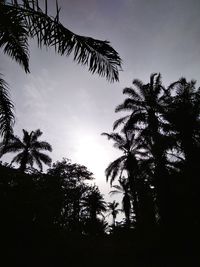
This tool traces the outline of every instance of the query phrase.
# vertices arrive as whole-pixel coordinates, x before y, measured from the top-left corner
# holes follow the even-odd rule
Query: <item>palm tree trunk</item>
[[[137,224],[139,215],[138,203],[137,194],[137,186],[135,181],[134,172],[133,166],[135,165],[136,167],[136,164],[134,164],[135,158],[134,158],[130,155],[129,155],[127,160],[128,178],[130,186],[130,189],[133,201],[133,208],[135,215],[136,220],[136,224]]]
[[[113,215],[113,227],[115,227],[115,215]]]
[[[26,151],[28,150],[24,151],[24,153],[23,157],[21,161],[20,168],[19,168],[21,172],[23,172],[24,173],[26,169],[28,160],[28,151]]]

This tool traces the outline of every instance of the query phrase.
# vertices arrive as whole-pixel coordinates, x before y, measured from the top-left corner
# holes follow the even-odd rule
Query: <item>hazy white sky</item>
[[[34,130],[40,128],[43,132],[43,138],[53,145],[53,151],[51,155],[53,161],[60,160],[64,157],[69,158],[74,162],[86,165],[95,175],[97,183],[106,195],[110,189],[105,180],[104,170],[109,163],[120,154],[112,148],[112,143],[106,140],[107,139],[99,134],[103,132],[111,132],[113,122],[123,114],[114,114],[115,107],[123,101],[122,89],[126,86],[131,86],[133,78],[139,78],[145,82],[152,72],[161,72],[165,85],[183,76],[189,79],[193,78],[200,82],[200,18],[199,14],[200,6],[200,0],[69,0],[60,0],[61,12],[61,21],[66,27],[79,34],[110,41],[112,45],[119,53],[123,61],[123,70],[120,74],[120,82],[111,84],[96,75],[91,75],[86,68],[73,63],[71,58],[61,57],[55,54],[54,50],[38,49],[36,42],[30,42],[30,64],[31,74],[26,75],[19,66],[1,52],[1,57],[0,71],[9,84],[12,98],[15,104],[16,118],[15,133],[21,137],[21,129]],[[49,1],[53,13],[55,0]]]

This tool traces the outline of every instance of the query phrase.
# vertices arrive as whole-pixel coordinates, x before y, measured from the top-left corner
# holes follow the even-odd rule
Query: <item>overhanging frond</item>
[[[6,82],[0,77],[0,136],[3,137],[4,143],[6,144],[13,133],[14,119],[14,113],[13,111],[14,107],[9,95],[8,91],[8,87]]]
[[[29,72],[29,61],[28,38],[29,34],[23,16],[13,8],[8,8],[7,4],[0,5],[1,10],[0,23],[0,48],[3,48],[4,53],[8,55],[17,62],[24,68],[25,72]]]
[[[120,157],[109,164],[109,165],[106,169],[105,171],[106,177],[107,182],[110,177],[110,183],[112,186],[112,183],[121,171],[121,170],[125,168],[125,166],[124,161],[126,160],[126,156],[122,156]]]
[[[126,115],[128,116],[125,116],[115,121],[113,125],[113,130],[117,130],[115,129],[117,128],[122,124],[126,123],[126,122],[130,116],[131,115]]]
[[[9,12],[15,11],[17,17],[20,17],[23,21],[25,28],[29,34],[29,37],[33,38],[36,37],[40,47],[43,46],[54,47],[56,52],[59,54],[68,56],[73,53],[74,62],[75,61],[80,64],[88,66],[89,71],[92,73],[97,73],[101,76],[105,76],[110,81],[118,81],[119,71],[121,68],[121,60],[118,54],[110,45],[109,41],[103,41],[84,36],[78,35],[69,30],[62,25],[59,20],[59,9],[57,8],[56,16],[54,17],[47,15],[47,0],[46,3],[45,13],[39,5],[38,1],[34,1],[22,0],[21,2],[15,1],[3,5],[7,10]]]

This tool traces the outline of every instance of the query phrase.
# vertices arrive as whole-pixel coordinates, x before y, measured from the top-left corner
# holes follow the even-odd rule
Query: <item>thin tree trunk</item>
[[[28,150],[24,151],[24,153],[20,166],[20,171],[24,173],[25,172],[28,160],[28,151],[26,151]]]
[[[136,161],[137,160],[130,155],[129,154],[127,162],[128,170],[128,178],[130,186],[130,189],[133,200],[133,207],[135,215],[136,220],[136,224],[137,226],[139,212],[138,207],[137,190],[137,186],[135,180],[134,173],[136,170],[134,172],[133,165],[136,165],[134,161]]]

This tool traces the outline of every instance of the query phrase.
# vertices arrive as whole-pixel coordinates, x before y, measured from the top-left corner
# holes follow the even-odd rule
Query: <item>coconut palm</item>
[[[173,136],[176,140],[176,147],[179,147],[184,154],[186,162],[192,165],[197,161],[198,163],[198,157],[196,154],[197,150],[199,150],[200,134],[200,88],[196,89],[195,87],[196,81],[187,82],[186,78],[181,78],[176,82],[170,85],[169,88],[171,94],[168,100],[168,109],[165,115],[166,119],[169,121],[170,129],[174,134]]]
[[[199,177],[200,167],[199,163],[200,151],[200,88],[196,88],[196,82],[193,80],[189,82],[184,78],[182,78],[169,86],[170,94],[168,100],[168,109],[166,114],[166,118],[169,122],[170,130],[173,134],[176,144],[174,149],[176,154],[181,155],[181,160],[175,162],[178,167],[178,172],[181,178],[182,186],[184,185],[184,194],[178,198],[182,198],[181,204],[178,209],[182,211],[182,217],[180,217],[178,221],[184,221],[185,225],[190,225],[191,229],[200,222],[199,204],[200,198],[200,189]]]
[[[88,213],[89,214],[89,218],[93,224],[94,223],[97,221],[97,215],[101,215],[103,214],[101,213],[106,211],[106,203],[104,200],[104,199],[97,186],[92,186],[88,192],[88,193],[82,200],[82,204],[85,209]]]
[[[128,164],[127,166],[129,157],[130,158],[134,159],[132,161],[132,168],[136,170],[137,168],[137,158],[140,156],[144,156],[147,154],[146,153],[139,150],[138,147],[137,140],[135,139],[135,135],[129,131],[124,130],[123,132],[122,130],[122,134],[116,133],[114,132],[109,134],[107,133],[102,133],[102,135],[106,136],[108,139],[114,141],[114,147],[117,148],[123,152],[123,155],[109,164],[109,165],[106,169],[105,174],[106,172],[106,178],[107,182],[110,178],[110,184],[112,185],[113,181],[118,178],[119,180],[122,176],[124,171],[129,173]]]
[[[123,90],[123,94],[128,95],[128,99],[127,97],[122,104],[118,105],[115,111],[117,112],[124,111],[130,111],[131,114],[119,119],[115,122],[113,126],[114,130],[121,125],[126,128],[134,131],[137,130],[142,134],[139,136],[145,138],[152,147],[157,139],[158,137],[160,140],[160,133],[159,131],[164,124],[162,118],[162,114],[164,109],[164,105],[165,93],[166,91],[162,85],[161,79],[161,75],[153,73],[150,77],[150,82],[144,85],[143,82],[135,78],[133,82],[134,88],[129,87]]]
[[[119,185],[113,185],[114,190],[111,190],[110,193],[111,195],[118,194],[123,194],[122,201],[122,211],[124,212],[126,220],[126,224],[129,228],[130,224],[130,220],[131,206],[131,198],[130,189],[129,185],[128,180],[123,177],[124,178],[119,179]]]
[[[119,205],[119,203],[114,200],[113,202],[109,202],[108,205],[108,213],[109,211],[108,215],[112,215],[113,219],[113,226],[115,226],[115,221],[118,214],[120,210],[121,209],[117,208]]]
[[[167,122],[165,121],[164,116],[167,106],[166,99],[168,95],[168,91],[162,86],[161,75],[155,73],[150,76],[150,82],[146,84],[136,78],[133,82],[134,88],[124,88],[123,93],[129,96],[123,103],[116,108],[116,112],[123,111],[129,111],[132,113],[118,120],[114,124],[114,129],[121,125],[127,129],[138,132],[140,137],[140,143],[152,155],[154,163],[154,183],[157,193],[157,199],[160,213],[162,209],[164,218],[164,210],[166,210],[167,189],[167,178],[168,174],[167,167],[167,151],[170,147],[172,142],[170,137],[166,133],[169,126]]]
[[[1,156],[7,153],[14,153],[19,152],[12,160],[11,164],[15,162],[20,165],[19,169],[21,170],[19,171],[25,172],[28,166],[32,167],[35,162],[41,171],[42,171],[42,163],[46,164],[46,165],[50,166],[51,162],[51,158],[47,155],[41,152],[42,150],[47,151],[52,151],[52,148],[50,144],[44,141],[39,141],[38,139],[42,134],[42,133],[39,129],[34,131],[29,132],[23,129],[23,133],[24,135],[22,140],[20,140],[20,138],[16,136],[12,136],[7,145],[6,147],[3,142],[0,147],[0,156]]]
[[[139,161],[140,158],[145,158],[148,156],[146,152],[139,149],[138,141],[133,132],[123,129],[122,134],[114,133],[109,134],[107,133],[101,133],[106,136],[110,139],[114,141],[114,146],[122,151],[123,155],[112,162],[109,165],[105,171],[107,181],[110,179],[111,186],[113,182],[117,177],[120,181],[123,175],[123,174],[127,175],[131,193],[133,200],[133,208],[137,218],[138,214],[138,210],[137,187],[137,182],[138,176],[142,175],[142,171],[140,170]]]

